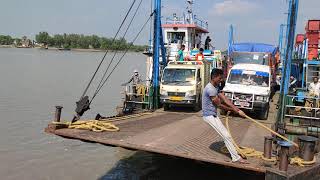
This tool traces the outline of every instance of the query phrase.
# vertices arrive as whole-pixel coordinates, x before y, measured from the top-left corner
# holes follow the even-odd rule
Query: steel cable
[[[114,54],[109,63],[100,81],[94,94],[95,94],[97,90],[98,90],[106,75],[114,59],[119,50],[116,50],[114,53]],[[125,37],[135,17],[142,3],[142,0],[140,0],[140,1],[130,21],[127,27],[125,32],[122,37],[123,38]],[[117,46],[120,47],[120,45]]]
[[[104,55],[99,64],[90,80],[83,93],[84,94],[82,94],[80,99],[84,97],[88,90],[92,82],[96,75],[102,64],[105,59],[105,58],[109,51],[109,49],[107,49]],[[128,10],[117,31],[111,42],[111,46],[115,41],[115,40],[119,33],[128,16],[132,9],[136,1],[137,0],[133,0],[133,2],[131,4],[129,9]]]
[[[129,47],[128,46],[123,54],[120,58],[116,65],[115,65],[109,74],[103,82],[99,88],[94,94],[92,98],[89,103],[90,104],[91,104],[93,100],[105,84],[114,71],[123,59],[126,54],[127,53],[129,49],[133,44],[139,36],[153,15],[154,13],[155,12],[151,13],[149,17],[135,37],[131,43]]]

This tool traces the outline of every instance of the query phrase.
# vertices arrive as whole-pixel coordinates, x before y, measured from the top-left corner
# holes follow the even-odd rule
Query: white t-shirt
[[[195,39],[195,44],[201,44],[201,37],[200,36],[196,36]]]
[[[320,91],[320,83],[319,82],[315,84],[313,81],[312,84],[311,82],[308,89],[310,93],[313,93],[319,97]]]

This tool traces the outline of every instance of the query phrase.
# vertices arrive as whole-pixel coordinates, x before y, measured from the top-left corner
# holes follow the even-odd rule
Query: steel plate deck
[[[170,155],[197,160],[223,165],[233,167],[245,169],[260,172],[266,172],[263,161],[255,158],[249,158],[249,164],[232,163],[228,154],[222,153],[220,149],[225,145],[217,133],[206,123],[202,119],[199,113],[183,113],[158,111],[152,114],[137,118],[122,120],[114,123],[120,128],[120,132],[105,132],[99,133],[85,130],[67,129],[61,129],[53,130],[47,129],[47,131],[60,136],[99,143],[133,149]],[[259,129],[253,124],[248,121],[238,118],[234,118],[229,122],[232,134],[236,142],[244,146],[251,147],[261,151],[263,150],[263,140],[265,136],[271,134],[262,129]]]

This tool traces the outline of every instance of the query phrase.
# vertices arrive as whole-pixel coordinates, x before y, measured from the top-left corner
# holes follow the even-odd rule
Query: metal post
[[[289,0],[289,6],[287,24],[286,38],[285,40],[286,44],[285,53],[285,57],[283,60],[282,79],[281,83],[280,96],[280,103],[281,107],[277,117],[277,121],[283,123],[283,120],[285,109],[284,110],[286,95],[288,94],[290,82],[291,64],[292,57],[292,53],[294,41],[296,25],[298,10],[298,6],[299,0]]]
[[[148,48],[149,53],[152,52],[152,48],[151,50],[152,46],[152,29],[153,25],[152,27],[152,21],[150,21],[150,25],[149,40],[149,50]],[[154,10],[153,7],[153,1],[151,0],[151,4],[150,2],[151,8],[151,12],[150,12],[151,14]]]
[[[273,137],[269,136],[265,136],[264,143],[264,157],[268,159],[271,159],[272,143]]]
[[[55,116],[54,122],[55,121],[56,122],[60,122],[61,115],[61,111],[63,107],[61,106],[54,106],[56,107]]]
[[[228,57],[230,57],[232,49],[231,48],[234,42],[233,37],[233,27],[234,26],[230,25],[229,30],[229,35],[228,50]]]
[[[283,58],[284,60],[283,55],[284,55],[283,48],[283,30],[285,25],[283,24],[280,25],[279,39],[278,46],[279,46],[280,56],[281,63],[283,66]]]
[[[289,149],[291,145],[291,144],[285,141],[279,141],[278,143],[281,147],[279,154],[279,170],[282,171],[287,171],[289,162],[288,157],[289,159]]]
[[[161,52],[162,62],[163,66],[166,66],[167,65],[166,54],[166,50],[164,46],[163,35],[162,29],[161,26],[161,20],[160,22],[160,40]]]
[[[306,77],[307,79],[306,72],[308,64],[307,62],[308,60],[308,39],[305,39],[304,42],[304,48],[303,55],[304,61],[303,66],[302,81],[302,88],[306,88],[307,86],[307,84]]]
[[[160,13],[161,7],[161,0],[154,0],[155,11],[154,18],[154,41],[153,68],[153,107],[151,108],[156,109],[157,109],[159,104],[159,62],[159,55],[160,35],[160,25],[161,11]]]
[[[310,136],[301,136],[297,139],[299,139],[299,157],[306,161],[312,161],[314,157],[316,141],[318,140],[317,138]]]

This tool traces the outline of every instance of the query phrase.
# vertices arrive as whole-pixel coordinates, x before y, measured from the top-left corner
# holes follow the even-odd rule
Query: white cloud
[[[259,8],[258,4],[244,0],[225,0],[222,2],[216,3],[211,10],[210,14],[214,15],[223,16],[236,15],[249,14],[255,11]]]

